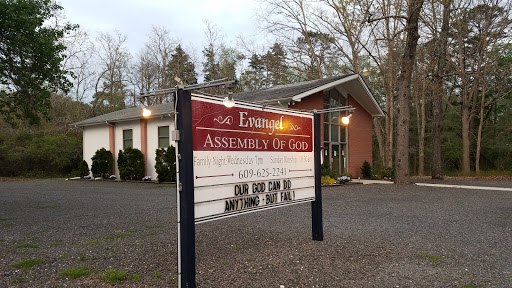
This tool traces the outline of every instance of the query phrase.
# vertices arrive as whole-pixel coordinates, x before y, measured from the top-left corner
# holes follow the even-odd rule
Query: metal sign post
[[[315,181],[315,201],[311,202],[312,220],[312,239],[316,241],[323,241],[323,233],[322,210],[321,180],[321,137],[320,126],[321,124],[320,119],[321,113],[314,113],[314,159]]]
[[[194,180],[193,157],[193,149],[191,143],[193,143],[192,130],[192,115],[191,96],[190,92],[178,88],[176,100],[177,102],[176,113],[178,113],[177,122],[177,128],[179,132],[178,158],[179,176],[179,181],[177,186],[178,192],[178,283],[181,288],[196,288],[195,277],[196,272],[195,257],[195,234],[194,211]]]

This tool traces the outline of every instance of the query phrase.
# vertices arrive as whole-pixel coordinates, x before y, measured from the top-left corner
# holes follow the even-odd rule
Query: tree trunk
[[[484,78],[483,76],[484,81],[482,81],[482,92],[480,108],[480,118],[478,130],[477,142],[477,146],[475,164],[475,169],[477,173],[480,171],[480,161],[481,147],[482,133],[484,121],[484,117],[485,99],[486,90],[485,71],[486,70],[484,67]]]
[[[437,72],[434,79],[434,93],[432,101],[432,112],[433,116],[432,123],[432,179],[443,179],[441,148],[441,130],[442,108],[442,103],[444,91],[443,78],[446,61],[446,50],[448,38],[451,4],[452,0],[445,0],[443,3],[443,18],[439,42],[438,59]]]
[[[463,148],[462,167],[462,171],[465,175],[466,174],[470,172],[470,121],[471,119],[470,114],[469,107],[463,107],[462,116],[462,144]]]
[[[385,155],[384,149],[383,138],[383,133],[382,128],[381,119],[375,117],[373,118],[374,126],[374,131],[375,131],[378,144],[379,152],[379,156],[381,165],[385,165],[385,159],[384,155]]]
[[[424,161],[425,139],[426,118],[425,111],[425,81],[422,81],[421,93],[418,93],[421,95],[416,95],[416,108],[417,118],[418,140],[418,176],[424,176]],[[421,81],[416,81],[417,84]]]
[[[398,105],[397,148],[395,165],[395,184],[404,184],[409,183],[410,170],[409,165],[409,136],[410,118],[411,86],[412,75],[416,53],[417,43],[419,38],[418,27],[419,18],[424,0],[410,0],[408,7],[408,17],[406,31],[407,32],[405,49],[401,64],[401,71],[399,76]]]

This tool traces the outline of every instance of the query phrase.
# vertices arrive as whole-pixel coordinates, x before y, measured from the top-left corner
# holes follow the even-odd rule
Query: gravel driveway
[[[512,287],[512,192],[426,187],[411,185],[376,185],[351,185],[323,188],[324,218],[324,242],[311,241],[310,204],[302,204],[258,212],[196,225],[197,287],[378,287]],[[141,183],[47,180],[0,182],[0,287],[139,287],[143,286],[176,287],[176,209],[175,188],[170,185]],[[512,182],[501,181],[499,187],[512,187]]]

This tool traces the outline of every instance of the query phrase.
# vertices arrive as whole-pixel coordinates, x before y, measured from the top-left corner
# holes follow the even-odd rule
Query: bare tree
[[[452,0],[442,0],[443,8],[442,21],[442,25],[439,39],[436,45],[435,53],[437,60],[436,67],[437,65],[436,71],[433,76],[433,82],[434,88],[432,100],[432,169],[431,173],[433,179],[442,179],[443,177],[441,147],[441,128],[442,106],[444,91],[444,77],[447,58],[447,50],[450,16],[450,12]]]
[[[408,0],[407,25],[405,29],[407,33],[405,47],[402,60],[400,66],[401,70],[398,81],[399,86],[398,95],[398,115],[397,138],[395,183],[400,184],[408,183],[410,174],[409,161],[409,149],[410,103],[411,83],[416,54],[417,43],[419,38],[418,28],[419,18],[423,4],[423,0]]]
[[[65,68],[73,73],[73,98],[77,101],[83,101],[86,96],[93,88],[94,79],[93,59],[94,45],[90,40],[89,35],[84,31],[78,28],[74,33],[65,39],[64,39],[67,50],[67,57],[62,64]]]
[[[456,35],[455,42],[455,47],[457,50],[456,60],[457,66],[455,73],[459,82],[461,103],[462,135],[463,148],[462,161],[462,171],[467,174],[471,169],[470,160],[471,141],[472,143],[471,130],[472,122],[480,110],[479,106],[482,102],[477,99],[482,87],[484,79],[484,72],[489,65],[495,60],[489,56],[489,47],[496,45],[502,40],[507,38],[506,33],[509,29],[511,24],[510,16],[510,3],[503,3],[499,0],[481,0],[475,3],[473,1],[461,3],[463,9],[460,9],[455,18],[454,25]]]
[[[95,88],[95,92],[93,104],[94,111],[102,113],[114,111],[125,107],[125,103],[127,75],[129,71],[129,62],[131,58],[131,54],[124,46],[127,40],[127,35],[122,35],[119,31],[115,31],[114,34],[99,32],[97,38],[96,53],[99,59],[100,72],[97,78]]]

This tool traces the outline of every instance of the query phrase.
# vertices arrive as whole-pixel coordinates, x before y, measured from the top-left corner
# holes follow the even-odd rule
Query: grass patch
[[[233,250],[238,251],[239,251],[243,248],[240,246],[233,246]]]
[[[123,238],[129,237],[131,235],[127,233],[119,233],[117,234],[105,237],[105,240],[113,240]]]
[[[93,273],[93,272],[90,267],[86,266],[80,266],[72,268],[63,270],[59,275],[60,277],[65,278],[76,279],[84,276],[88,276]]]
[[[53,247],[57,247],[62,245],[62,243],[58,242],[53,242],[55,243],[50,243],[50,246]]]
[[[100,241],[96,240],[94,240],[90,241],[82,242],[81,245],[94,245],[98,243]]]
[[[134,275],[130,275],[129,278],[132,282],[141,282],[142,280],[141,276],[138,274],[132,274]]]
[[[35,244],[31,244],[28,243],[24,244],[20,244],[15,247],[19,249],[26,248],[38,248],[39,246]]]
[[[165,226],[161,225],[147,225],[146,228],[149,229],[163,228]]]
[[[426,254],[420,255],[422,258],[432,260],[430,261],[437,262],[443,262],[444,260],[445,259],[441,256],[432,255]]]
[[[81,254],[80,256],[79,254],[79,260],[82,261],[86,261],[87,260],[87,256],[85,254]]]
[[[69,257],[70,257],[68,253],[66,253],[62,255],[61,258],[64,259],[69,259]]]
[[[9,228],[13,227],[16,225],[13,223],[4,223],[3,226]]]
[[[153,279],[150,281],[155,282],[156,282],[158,278],[162,277],[161,276],[161,273],[158,271],[154,271],[153,275]]]
[[[0,218],[0,222],[13,221],[17,219],[14,218]]]
[[[116,283],[126,280],[127,276],[127,273],[124,271],[118,272],[114,270],[111,270],[107,272],[107,273],[99,275],[99,278],[107,282]]]
[[[25,269],[29,269],[34,266],[36,265],[40,265],[44,263],[42,259],[38,258],[33,258],[35,259],[31,259],[19,262],[15,264],[11,265],[14,268],[18,268],[18,269],[22,268]]]
[[[176,185],[174,184],[159,184],[161,185],[156,185],[148,187],[148,189],[175,189],[176,187]]]
[[[146,235],[146,236],[151,237],[158,235],[158,233],[156,232],[152,232],[147,234]]]
[[[0,243],[2,243],[6,241],[5,239],[1,238],[0,241]]]
[[[46,209],[55,209],[60,207],[60,205],[45,205],[43,206],[32,206],[32,208],[37,209],[43,210]]]
[[[465,285],[464,284],[463,288],[474,288],[483,287],[482,285],[478,284],[469,283]]]

